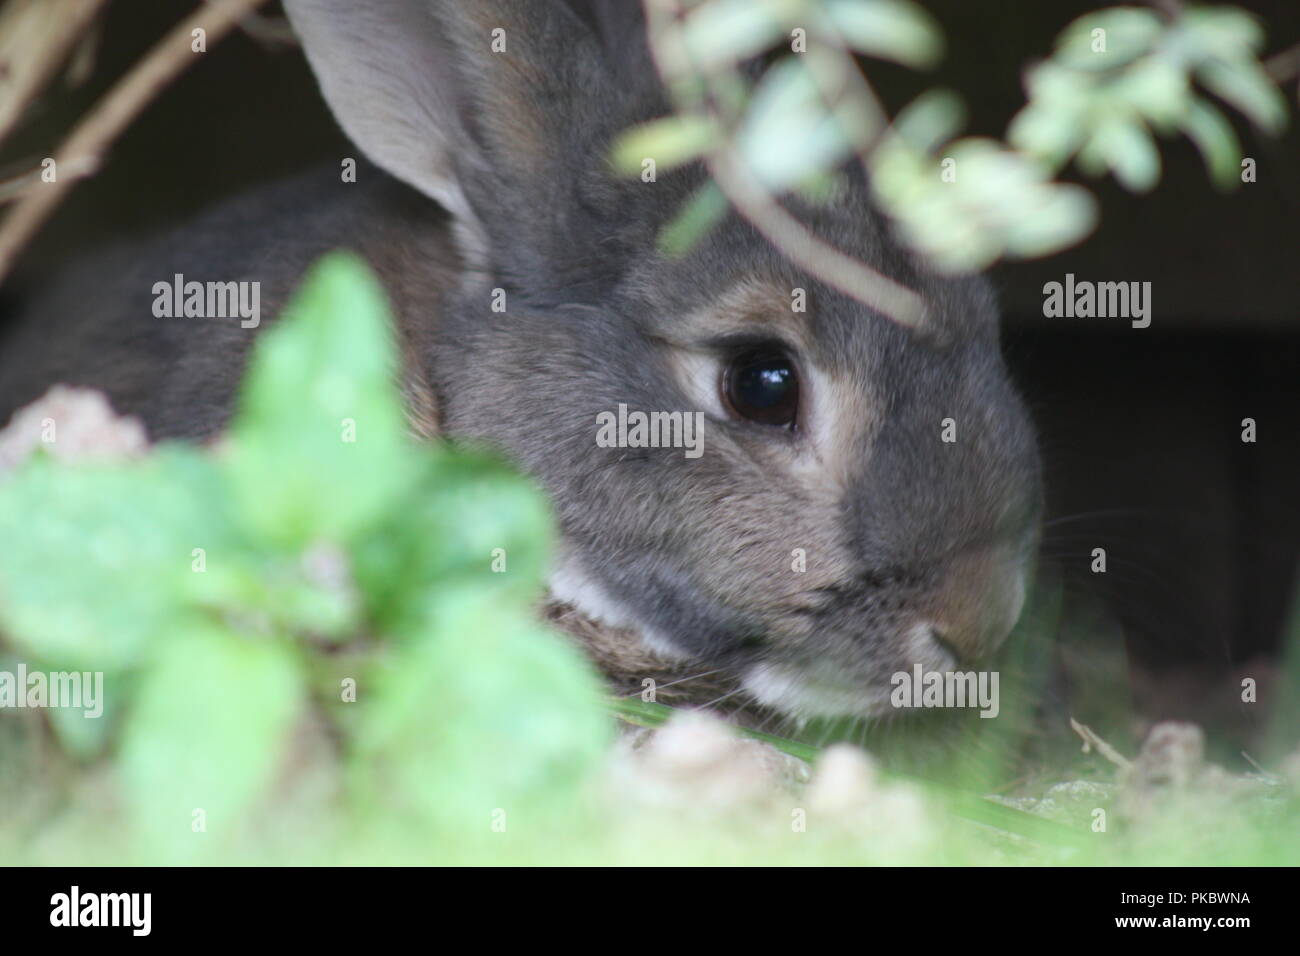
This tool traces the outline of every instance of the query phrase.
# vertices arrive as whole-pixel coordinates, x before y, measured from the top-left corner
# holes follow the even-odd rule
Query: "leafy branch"
[[[1201,149],[1215,183],[1226,189],[1238,183],[1242,151],[1229,119],[1198,86],[1239,112],[1266,134],[1277,134],[1286,123],[1286,108],[1275,79],[1258,60],[1264,33],[1255,18],[1233,7],[1110,8],[1080,17],[1061,33],[1051,57],[1025,71],[1028,102],[1012,121],[1005,140],[956,136],[965,116],[959,97],[943,89],[931,89],[890,120],[857,58],[887,59],[912,68],[932,68],[945,46],[938,26],[910,0],[645,0],[652,52],[673,104],[673,114],[627,131],[612,150],[615,167],[632,174],[649,158],[665,170],[700,160],[712,175],[660,237],[665,251],[681,255],[733,207],[807,272],[907,326],[922,322],[925,307],[916,294],[819,238],[788,207],[793,195],[814,203],[828,200],[846,163],[856,163],[869,176],[876,204],[891,218],[902,240],[942,272],[983,269],[999,259],[1047,256],[1082,240],[1096,224],[1097,204],[1086,188],[1054,180],[1072,159],[1090,176],[1111,172],[1130,191],[1150,190],[1160,178],[1159,156],[1150,134],[1184,133]],[[759,73],[753,65],[783,47],[783,54]]]

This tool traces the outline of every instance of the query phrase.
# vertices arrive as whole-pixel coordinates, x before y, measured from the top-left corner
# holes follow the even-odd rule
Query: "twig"
[[[1262,65],[1267,74],[1277,83],[1281,84],[1300,75],[1300,43],[1269,57]]]
[[[1181,17],[1183,10],[1183,6],[1180,0],[1150,0],[1150,5],[1165,14],[1166,18],[1172,21]]]
[[[265,0],[210,0],[166,35],[128,74],[115,85],[71,133],[54,156],[58,175],[54,181],[34,183],[0,227],[0,283],[4,280],[18,254],[47,219],[77,180],[94,173],[109,145],[168,83],[186,68],[196,57],[191,48],[192,30],[204,29],[208,44],[216,42]]]
[[[707,165],[717,184],[755,228],[795,263],[811,275],[902,325],[917,329],[924,323],[925,307],[922,298],[916,293],[819,238],[743,172],[739,161],[731,150],[723,150],[707,160]]]
[[[67,58],[103,5],[106,0],[11,0],[0,11],[0,142],[7,136],[33,99]]]
[[[1250,763],[1261,776],[1267,781],[1271,783],[1279,783],[1279,778],[1265,769],[1246,751],[1243,750],[1239,752],[1243,758]]]
[[[1131,761],[1126,758],[1088,727],[1080,723],[1071,717],[1070,724],[1073,730],[1084,740],[1085,752],[1090,748],[1095,748],[1101,755],[1120,768],[1127,770],[1131,765]]]
[[[782,207],[775,197],[746,173],[745,165],[729,145],[713,150],[705,159],[712,178],[740,212],[766,239],[807,273],[902,325],[914,328],[921,326],[925,316],[925,303],[918,294],[816,236],[810,229]],[[676,22],[683,10],[680,0],[649,0],[645,5],[650,36],[649,44],[656,66],[667,82],[688,65],[689,55],[681,43],[680,29]],[[668,46],[674,39],[681,49]]]
[[[258,14],[251,14],[240,23],[240,28],[251,38],[264,48],[271,50],[299,45],[299,39],[287,18],[266,16]]]
[[[102,28],[93,24],[79,40],[70,57],[63,76],[64,84],[70,88],[75,88],[86,82],[93,74],[96,67],[102,35]]]
[[[5,205],[20,198],[32,185],[39,178],[40,172],[39,165],[34,162],[26,165],[21,171],[11,175],[0,174],[0,205]]]

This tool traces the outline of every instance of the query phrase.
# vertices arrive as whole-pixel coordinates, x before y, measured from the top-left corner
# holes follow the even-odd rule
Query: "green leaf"
[[[297,548],[319,539],[341,542],[383,514],[394,497],[401,495],[412,475],[412,456],[395,381],[399,365],[393,341],[394,332],[383,292],[367,267],[353,255],[336,253],[325,257],[310,273],[304,287],[275,326],[264,333],[253,356],[232,430],[228,469],[240,516],[259,539],[280,547]]]
[[[1202,99],[1195,99],[1182,122],[1182,129],[1197,147],[1204,159],[1212,179],[1219,187],[1226,190],[1236,188],[1240,183],[1240,167],[1242,156],[1239,141],[1233,128],[1227,119],[1216,107]]]
[[[1150,135],[1140,121],[1134,120],[1115,119],[1101,124],[1094,135],[1095,148],[1106,158],[1107,163],[1121,183],[1130,191],[1143,192],[1150,190],[1159,180],[1161,167],[1159,153]]]
[[[131,690],[129,676],[125,674],[106,675],[98,672],[79,672],[83,707],[50,706],[47,710],[50,725],[64,752],[84,760],[98,756],[105,750],[122,705]],[[111,686],[113,693],[106,692]]]
[[[912,67],[923,68],[932,66],[942,57],[944,44],[941,30],[935,20],[921,7],[905,0],[827,0],[827,12],[847,44],[859,52]]]
[[[1190,100],[1190,86],[1187,75],[1181,67],[1165,58],[1152,56],[1136,63],[1119,77],[1112,86],[1110,93],[1124,102],[1128,108],[1139,111],[1150,121],[1166,126],[1176,124],[1187,111]]]
[[[1041,197],[1035,208],[1006,225],[1005,240],[1010,253],[1021,258],[1034,258],[1052,254],[1079,241],[1091,232],[1098,219],[1097,203],[1091,193],[1079,186],[1057,183],[1043,190]]]
[[[1077,148],[1082,141],[1085,131],[1078,116],[1049,105],[1032,102],[1014,116],[1007,133],[1008,142],[1017,149],[1055,168],[1060,167]]]
[[[1263,29],[1258,19],[1245,11],[1232,7],[1220,6],[1216,7],[1193,7],[1186,10],[1176,25],[1181,43],[1201,56],[1234,59],[1245,57],[1262,48],[1265,39]]]
[[[1211,91],[1238,109],[1260,127],[1272,134],[1277,134],[1285,127],[1287,111],[1284,98],[1274,83],[1256,62],[1248,60],[1227,61],[1217,60],[1204,63],[1198,67],[1197,74],[1202,83]]]
[[[163,644],[143,679],[126,722],[118,763],[130,813],[148,837],[154,850],[168,858],[191,857],[229,845],[252,804],[265,793],[286,751],[289,732],[303,705],[302,683],[289,644],[273,640],[249,640],[222,629],[195,624]],[[195,832],[196,810],[204,811],[206,832]]]
[[[748,168],[772,192],[783,191],[815,175],[829,171],[852,153],[851,144],[823,103],[815,81],[803,57],[796,56],[777,63],[768,70],[759,84],[738,136],[738,145]]]
[[[1063,64],[1080,69],[1095,71],[1113,70],[1149,52],[1164,30],[1164,25],[1155,11],[1133,7],[1115,7],[1089,13],[1072,22],[1058,37],[1056,59]]]
[[[156,642],[171,637],[185,613],[184,587],[191,573],[193,548],[222,548],[230,535],[224,520],[224,489],[217,471],[193,450],[166,448],[145,461],[120,465],[61,465],[42,455],[32,459],[0,485],[0,539],[11,543],[0,550],[0,628],[23,653],[60,669],[106,671],[130,668],[147,658]]]
[[[587,660],[568,642],[539,627],[524,613],[472,588],[441,593],[436,612],[426,633],[407,636],[403,646],[364,680],[357,707],[361,708],[352,738],[357,752],[353,779],[365,802],[376,801],[403,819],[486,833],[495,810],[535,823],[570,804],[590,772],[598,765],[611,732],[604,713],[600,685]]]
[[[710,181],[696,191],[670,223],[665,226],[659,235],[658,244],[660,251],[669,256],[676,257],[684,255],[697,245],[704,235],[725,216],[729,208],[729,200],[715,182]]]
[[[909,149],[902,137],[894,137],[876,151],[872,188],[883,207],[896,219],[904,240],[927,257],[936,269],[956,274],[986,267],[1002,255],[1020,256],[1045,254],[1071,244],[1087,233],[1095,221],[1095,208],[1090,195],[1078,188],[1049,182],[1045,168],[994,141],[981,138],[959,140],[944,146],[945,158],[953,159],[954,180],[941,179],[934,160]]]
[[[240,547],[209,551],[205,557],[206,569],[189,577],[185,591],[188,603],[220,617],[246,634],[285,633],[324,639],[344,640],[355,634],[361,624],[361,605],[351,578],[352,571],[347,554],[338,547],[321,541],[300,553],[286,554],[275,550]]]
[[[364,595],[371,618],[389,635],[426,627],[426,610],[444,589],[467,586],[521,607],[538,598],[551,536],[550,512],[545,499],[534,484],[494,457],[459,451],[432,456],[408,497],[395,505],[388,518],[357,540],[352,549],[356,579]]]
[[[694,10],[687,16],[682,29],[682,38],[695,70],[705,71],[741,61],[767,50],[784,37],[785,17],[795,6],[787,0],[710,0]]]
[[[796,190],[799,196],[807,202],[817,207],[826,208],[843,197],[847,189],[845,174],[837,171],[829,171],[824,173],[814,174],[797,185]]]
[[[711,147],[717,138],[716,125],[708,118],[696,115],[678,115],[655,120],[636,127],[622,134],[614,145],[611,160],[616,171],[626,175],[640,173],[645,158],[653,159],[657,168],[661,170],[671,169],[697,159]]]
[[[894,130],[914,149],[923,153],[930,153],[952,138],[965,122],[966,111],[959,97],[950,90],[936,89],[921,95],[899,113],[894,123]]]
[[[1083,112],[1088,106],[1099,81],[1096,77],[1065,66],[1052,60],[1046,60],[1027,69],[1025,83],[1033,103],[1060,110],[1071,115]]]

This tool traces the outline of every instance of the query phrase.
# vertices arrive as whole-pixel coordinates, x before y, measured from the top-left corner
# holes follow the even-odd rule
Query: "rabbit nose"
[[[961,662],[976,661],[992,653],[1008,635],[1020,614],[1025,596],[1025,573],[1022,560],[1010,549],[998,547],[966,552],[953,560],[931,602],[929,621],[932,639]]]

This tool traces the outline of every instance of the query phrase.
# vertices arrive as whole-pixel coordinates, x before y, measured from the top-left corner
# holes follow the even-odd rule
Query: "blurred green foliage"
[[[611,747],[615,712],[634,724],[658,726],[667,709],[630,700],[607,704],[589,663],[534,618],[552,529],[544,501],[532,485],[492,457],[441,445],[415,444],[403,432],[387,308],[374,279],[356,259],[338,254],[321,262],[290,309],[260,340],[230,435],[214,448],[161,445],[144,458],[122,462],[59,463],[41,452],[0,479],[0,669],[104,672],[104,715],[96,718],[68,709],[0,710],[0,861],[48,863],[895,863],[1294,862],[1300,858],[1300,800],[1281,784],[1245,801],[1209,791],[1138,830],[1093,832],[1086,825],[1098,798],[1085,788],[1068,829],[960,791],[883,777],[856,811],[828,809],[786,790],[768,794],[763,809],[740,811],[703,793],[685,803],[658,799],[666,780],[645,775]],[[1003,708],[1018,727],[1032,721],[1034,694],[1011,692]],[[780,750],[817,761],[817,746],[768,737]],[[961,759],[1003,765],[1006,750],[987,746]],[[1039,642],[1023,670],[1032,686],[1049,647]]]
[[[113,798],[73,814],[70,825],[92,827],[129,859],[220,859],[247,853],[256,827],[302,814],[294,800],[271,800],[282,778],[323,770],[339,779],[320,812],[347,828],[389,824],[410,814],[419,828],[486,829],[497,808],[533,816],[552,799],[571,795],[602,753],[610,732],[596,678],[574,649],[533,621],[528,603],[538,592],[550,531],[546,504],[530,484],[493,458],[409,441],[393,376],[395,358],[386,306],[374,280],[360,263],[339,255],[321,264],[287,315],[260,340],[228,438],[217,450],[165,445],[140,462],[66,465],[39,453],[0,485],[0,630],[31,670],[103,672],[109,706],[97,720],[59,709],[52,724],[77,777],[92,765],[108,767]],[[303,734],[333,741],[323,756],[304,751]],[[506,570],[490,568],[499,547]],[[200,810],[206,833],[192,830]]]
[[[1063,29],[1050,58],[1026,68],[1027,104],[1011,121],[1005,142],[957,137],[964,115],[957,95],[936,87],[889,121],[854,57],[860,55],[930,69],[943,54],[940,29],[919,5],[901,0],[658,0],[650,8],[680,6],[681,20],[665,17],[651,35],[657,61],[674,97],[674,114],[628,131],[614,147],[612,162],[627,174],[639,173],[649,157],[664,171],[700,158],[712,164],[725,157],[774,198],[794,191],[815,202],[827,183],[846,162],[858,161],[870,176],[876,203],[895,221],[901,239],[943,271],[981,270],[1000,258],[1039,258],[1079,242],[1094,228],[1098,209],[1089,191],[1054,179],[1072,159],[1090,177],[1111,173],[1128,191],[1147,191],[1158,183],[1162,167],[1154,135],[1186,135],[1203,154],[1214,184],[1228,190],[1240,183],[1242,150],[1232,124],[1212,98],[1229,105],[1266,133],[1277,134],[1287,122],[1286,100],[1258,61],[1264,38],[1260,22],[1235,6],[1180,6],[1173,16],[1150,8],[1112,7],[1084,15]],[[728,210],[722,195],[711,184],[686,206],[662,238],[665,251],[680,255]],[[743,65],[754,57],[782,53],[756,79]]]
[[[1285,98],[1257,61],[1265,40],[1262,27],[1252,15],[1234,7],[1191,7],[1170,22],[1151,9],[1119,6],[1079,18],[1060,35],[1052,58],[1031,68],[1026,79],[1031,101],[1013,120],[1007,136],[1015,147],[1044,161],[1054,170],[1074,156],[1086,173],[1096,176],[1109,170],[1128,190],[1149,191],[1160,179],[1160,154],[1151,134],[1186,134],[1202,153],[1215,184],[1229,190],[1240,184],[1241,147],[1230,122],[1213,102],[1197,90],[1197,83],[1268,133],[1280,133],[1287,120]]]

